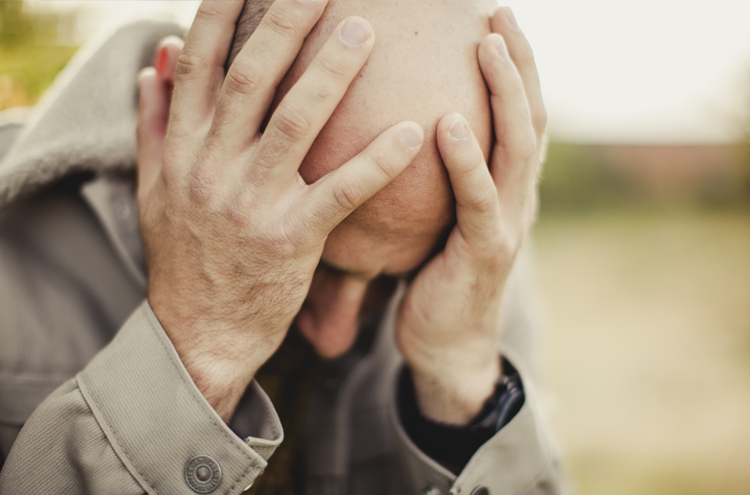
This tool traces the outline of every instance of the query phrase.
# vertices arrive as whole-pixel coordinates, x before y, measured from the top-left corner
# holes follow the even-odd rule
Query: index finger
[[[306,38],[321,16],[326,6],[326,0],[275,0],[229,68],[217,102],[215,117],[210,135],[223,150],[242,150],[255,141],[257,133],[265,118],[279,84],[297,57]]]
[[[245,0],[203,0],[197,12],[176,65],[175,84],[170,121],[170,131],[176,131],[180,135],[190,135],[204,127],[204,122],[212,117],[216,96],[222,84],[224,73],[223,67],[229,51],[234,34],[236,22]]]
[[[415,122],[402,122],[386,130],[373,141],[366,149],[339,168],[326,175],[310,186],[301,210],[306,212],[311,225],[320,235],[326,235],[353,211],[387,185],[406,169],[422,147],[425,131]]]

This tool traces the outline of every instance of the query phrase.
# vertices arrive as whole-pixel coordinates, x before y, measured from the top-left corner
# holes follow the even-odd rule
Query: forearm
[[[279,345],[275,341],[270,345],[255,338],[261,332],[254,332],[251,325],[222,319],[218,321],[203,321],[190,314],[182,314],[154,309],[155,314],[193,382],[203,396],[225,422],[229,422],[243,394],[253,379],[257,371],[270,357]],[[174,305],[179,306],[179,301],[171,302],[166,308]]]

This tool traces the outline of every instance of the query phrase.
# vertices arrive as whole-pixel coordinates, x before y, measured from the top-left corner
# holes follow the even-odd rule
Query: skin
[[[311,293],[296,320],[300,329],[315,346],[319,354],[329,357],[340,355],[352,345],[362,313],[358,308],[371,281],[380,275],[393,276],[412,272],[421,265],[455,221],[455,204],[449,180],[438,149],[435,134],[439,119],[451,111],[464,114],[475,129],[484,154],[488,157],[491,144],[491,118],[488,92],[476,58],[477,46],[490,31],[489,21],[490,7],[487,2],[454,0],[440,2],[426,13],[421,2],[331,0],[324,15],[307,38],[299,55],[279,86],[271,110],[275,108],[302,74],[340,20],[356,14],[367,18],[380,40],[369,57],[366,65],[352,83],[333,114],[319,134],[299,168],[299,173],[307,183],[312,183],[336,169],[363,149],[384,130],[401,120],[414,120],[426,131],[425,143],[406,170],[338,225],[328,236],[322,256],[325,263],[316,272]],[[451,27],[451,36],[444,36],[448,23]]]
[[[222,69],[241,2],[203,2],[183,48],[175,41],[162,43],[159,70],[147,69],[140,75],[139,140],[139,210],[149,272],[149,302],[199,389],[226,421],[257,370],[274,353],[293,320],[323,357],[344,353],[354,339],[358,315],[389,293],[382,277],[417,270],[398,314],[397,341],[412,372],[420,410],[429,418],[451,424],[466,424],[481,408],[499,375],[500,307],[504,286],[517,252],[534,217],[542,135],[546,119],[531,49],[507,8],[482,21],[481,10],[457,9],[458,1],[423,13],[416,2],[397,5],[402,14],[397,22],[377,8],[341,0],[332,5],[319,25],[326,1],[277,0],[226,75]],[[477,62],[490,93],[495,145],[491,150],[486,95],[481,89]],[[453,39],[436,27],[453,23],[474,27]],[[444,248],[425,265],[424,260],[447,227],[450,231]],[[440,82],[446,60],[467,70]],[[174,94],[170,107],[168,90],[174,73]],[[275,110],[263,129],[269,107]],[[366,15],[371,23],[349,14]]]

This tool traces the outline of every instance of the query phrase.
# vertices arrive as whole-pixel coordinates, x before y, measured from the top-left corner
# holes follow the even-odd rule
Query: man
[[[6,212],[2,225],[3,334],[4,408],[11,409],[2,431],[5,460],[0,487],[12,493],[238,493],[257,482],[258,492],[353,493],[527,493],[556,491],[556,462],[538,418],[526,350],[511,339],[527,331],[524,311],[515,304],[499,315],[513,261],[533,215],[543,113],[531,52],[507,9],[482,26],[482,6],[447,0],[425,11],[421,3],[361,3],[316,1],[276,0],[223,74],[242,2],[203,2],[177,64],[171,108],[165,82],[171,77],[168,63],[140,75],[137,207],[130,181],[107,174],[133,162],[127,117],[132,93],[105,78],[110,69],[138,66],[144,50],[171,28],[142,24],[104,45],[18,137],[2,166]],[[271,456],[284,438],[274,407],[255,380],[265,375],[276,404],[294,387],[285,427],[295,447],[282,457]],[[491,93],[496,145],[490,154],[489,111],[474,52]],[[311,361],[294,335],[301,333],[327,362]],[[520,410],[507,409],[523,383],[526,398]],[[48,191],[26,201],[9,201],[42,185]],[[46,398],[50,385],[83,369]],[[456,71],[443,78],[428,79],[447,65]],[[438,26],[462,26],[449,37]],[[93,182],[75,171],[99,173]],[[383,302],[392,301],[381,322]]]

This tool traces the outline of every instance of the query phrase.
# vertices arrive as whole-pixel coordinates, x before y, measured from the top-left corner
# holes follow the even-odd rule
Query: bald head
[[[454,201],[447,175],[438,151],[435,135],[438,120],[448,113],[459,112],[466,117],[487,156],[491,142],[491,119],[488,95],[476,58],[477,45],[489,31],[490,3],[485,0],[440,0],[428,3],[416,0],[330,0],[326,11],[307,39],[298,57],[279,87],[272,110],[299,78],[338,23],[349,15],[360,15],[372,24],[376,38],[375,47],[368,61],[317,138],[300,168],[300,174],[308,183],[312,183],[358,154],[382,132],[398,122],[409,120],[419,123],[425,130],[425,144],[410,167],[384,189],[353,213],[330,234],[323,255],[323,259],[346,270],[397,273],[411,270],[424,260],[444,232],[454,221]],[[239,21],[230,57],[230,63],[255,29],[273,0],[248,0]]]

